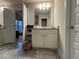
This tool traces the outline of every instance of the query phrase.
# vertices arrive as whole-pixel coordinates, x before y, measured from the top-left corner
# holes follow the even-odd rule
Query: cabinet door
[[[55,34],[47,34],[47,39],[45,41],[45,47],[48,48],[56,49],[57,47],[57,35]]]
[[[3,35],[2,30],[4,29],[0,29],[0,45],[4,44],[3,43]]]
[[[32,37],[32,45],[33,47],[42,48],[44,47],[44,39],[42,39],[41,34],[33,34]]]

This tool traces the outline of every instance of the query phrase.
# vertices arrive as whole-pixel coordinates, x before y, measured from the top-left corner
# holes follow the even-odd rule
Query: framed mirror
[[[53,3],[55,2],[42,2],[40,3],[35,3],[29,4],[28,11],[28,24],[34,25],[35,28],[39,28],[44,27],[50,28],[53,27],[54,21],[54,9],[53,5],[54,7]]]
[[[53,25],[51,25],[53,22],[53,14],[54,10],[53,12],[53,7],[52,3],[51,3],[45,2],[47,3],[42,3],[38,4],[38,6],[39,7],[35,8],[35,26],[46,27],[51,27]]]

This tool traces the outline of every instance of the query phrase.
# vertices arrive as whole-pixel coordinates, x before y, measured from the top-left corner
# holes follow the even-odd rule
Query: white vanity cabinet
[[[57,29],[33,29],[32,32],[32,46],[36,48],[47,48],[56,49],[57,47],[57,37],[58,33]]]
[[[3,43],[3,35],[1,27],[0,29],[0,45],[4,44]]]

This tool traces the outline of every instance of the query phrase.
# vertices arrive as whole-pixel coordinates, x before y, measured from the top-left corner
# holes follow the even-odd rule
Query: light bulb
[[[0,8],[3,12],[4,7],[0,7]]]
[[[50,5],[49,3],[40,3],[39,5],[39,9],[42,10],[49,9]]]
[[[0,12],[2,12],[4,8],[5,7],[0,7]]]
[[[40,10],[42,10],[42,7],[40,7]]]
[[[45,6],[43,9],[44,10],[46,10]]]
[[[47,3],[47,9],[49,9],[50,5],[51,4]]]

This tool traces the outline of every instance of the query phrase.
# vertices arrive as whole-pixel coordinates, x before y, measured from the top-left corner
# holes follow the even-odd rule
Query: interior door
[[[4,27],[6,27],[6,30],[5,28],[3,32],[4,36],[4,43],[14,43],[16,40],[15,29],[16,31],[15,22],[15,15],[14,11],[13,11],[9,9],[4,9]]]
[[[79,0],[71,0],[72,4],[71,2],[71,40],[70,43],[71,41],[70,46],[70,59],[79,59]]]

